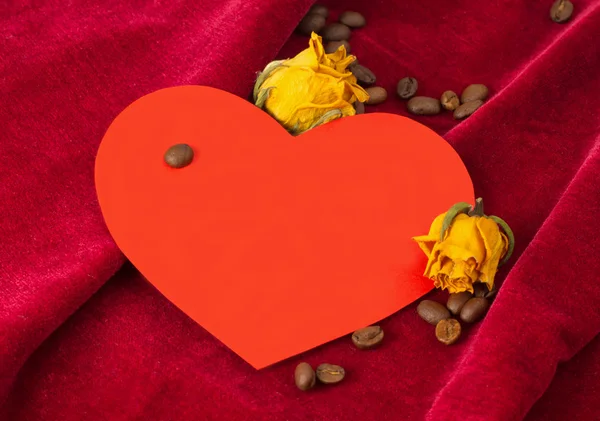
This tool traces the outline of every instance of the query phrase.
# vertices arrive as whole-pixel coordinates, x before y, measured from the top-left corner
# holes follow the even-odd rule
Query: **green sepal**
[[[459,202],[451,207],[446,214],[442,225],[442,229],[440,233],[440,241],[443,241],[446,233],[447,232],[456,216],[463,213],[466,213],[472,208],[471,205],[465,202]]]
[[[262,109],[265,103],[268,98],[270,91],[275,88],[274,87],[270,87],[259,91],[257,99],[255,103],[256,106]]]
[[[318,126],[323,124],[332,118],[337,116],[339,118],[343,116],[343,112],[339,109],[332,109],[323,114],[322,116],[307,129],[308,130],[312,129]]]
[[[261,87],[267,77],[277,68],[281,66],[284,60],[277,60],[279,61],[274,61],[268,64],[263,71],[258,74],[253,90],[253,99],[256,104],[257,99],[258,99],[260,87]]]
[[[509,242],[508,249],[505,255],[501,261],[500,260],[499,266],[501,266],[507,262],[511,256],[514,250],[515,241],[513,232],[506,222],[502,219],[496,216],[492,215],[492,216],[487,217],[497,223],[502,229],[508,238]]]

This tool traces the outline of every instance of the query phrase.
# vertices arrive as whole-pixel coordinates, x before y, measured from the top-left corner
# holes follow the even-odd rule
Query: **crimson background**
[[[447,115],[414,118],[444,136],[460,153],[489,212],[502,216],[513,227],[518,241],[514,259],[498,274],[503,286],[485,321],[466,330],[459,344],[447,348],[436,341],[432,329],[416,316],[414,305],[383,321],[386,343],[376,352],[359,352],[346,337],[257,373],[173,306],[127,265],[106,230],[95,197],[93,179],[94,156],[103,134],[114,117],[133,100],[156,89],[183,84],[211,85],[247,98],[256,72],[273,59],[289,57],[306,47],[306,39],[291,33],[312,2],[308,0],[55,1],[5,2],[0,11],[0,418],[14,420],[386,420],[595,420],[600,418],[600,322],[599,249],[600,105],[600,1],[576,0],[573,20],[560,26],[549,19],[550,0],[521,1],[413,0],[329,1],[334,16],[349,8],[364,13],[369,26],[352,34],[353,52],[378,75],[378,83],[393,93],[397,80],[409,74],[420,81],[420,94],[438,96],[447,88],[459,92],[469,83],[486,83],[492,96],[476,114],[460,124]],[[303,393],[294,388],[293,367],[300,361],[341,363],[349,373],[344,383]],[[385,104],[367,110],[406,114],[405,104],[392,95]],[[432,293],[433,299],[444,300],[445,293]]]

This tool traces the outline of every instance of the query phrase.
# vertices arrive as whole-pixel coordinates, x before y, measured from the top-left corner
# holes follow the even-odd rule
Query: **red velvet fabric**
[[[405,104],[394,96],[396,80],[409,74],[419,79],[420,94],[438,96],[447,88],[459,92],[469,83],[485,83],[492,96],[476,114],[459,124],[449,114],[415,118],[444,136],[460,153],[489,212],[503,216],[515,231],[517,242],[515,257],[499,274],[502,289],[484,321],[466,329],[459,344],[447,348],[436,341],[431,327],[417,317],[414,304],[382,322],[386,340],[378,351],[357,351],[346,337],[261,371],[253,369],[180,312],[127,265],[111,239],[103,223],[94,194],[93,171],[95,151],[110,121],[134,99],[159,88],[184,84],[206,84],[248,97],[255,73],[273,58],[291,56],[306,46],[306,39],[291,34],[312,1],[235,0],[103,2],[49,0],[3,4],[0,10],[0,419],[19,420],[378,420],[596,420],[600,418],[600,287],[599,283],[600,141],[600,1],[576,0],[574,18],[564,25],[553,23],[548,16],[552,0],[427,1],[419,0],[328,1],[334,15],[350,8],[364,13],[369,24],[352,35],[353,52],[378,75],[378,83],[390,91],[390,99],[372,110],[406,114]],[[292,372],[301,360],[342,364],[349,374],[343,383],[303,393],[294,387]],[[446,294],[437,292],[430,297],[442,301]]]

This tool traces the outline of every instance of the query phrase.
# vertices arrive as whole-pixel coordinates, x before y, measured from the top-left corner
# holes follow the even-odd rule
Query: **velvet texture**
[[[0,5],[0,419],[19,420],[384,420],[596,420],[600,418],[600,320],[599,243],[600,221],[600,56],[599,52],[600,2],[592,0],[576,0],[572,21],[558,25],[548,18],[552,0],[467,1],[415,0],[330,1],[333,18],[343,10],[360,10],[369,24],[351,35],[352,52],[378,75],[378,84],[389,90],[387,103],[366,109],[407,115],[405,104],[394,95],[396,81],[408,74],[419,79],[419,94],[438,97],[448,88],[459,93],[469,83],[486,83],[491,97],[474,116],[459,124],[448,114],[414,118],[444,136],[460,153],[489,212],[501,216],[511,225],[518,241],[514,257],[497,275],[502,287],[485,321],[466,329],[460,342],[449,348],[437,342],[432,327],[417,317],[414,304],[382,322],[386,342],[376,351],[358,351],[346,337],[266,369],[257,372],[162,297],[128,265],[107,233],[94,195],[93,168],[96,149],[111,120],[134,99],[159,88],[184,84],[208,84],[248,98],[256,75],[270,60],[292,56],[307,46],[307,39],[292,33],[312,1],[247,0],[99,2],[44,0]],[[348,376],[341,384],[302,393],[293,384],[294,365],[305,360],[315,365],[325,361],[345,366]],[[433,292],[429,297],[443,302],[447,293]]]

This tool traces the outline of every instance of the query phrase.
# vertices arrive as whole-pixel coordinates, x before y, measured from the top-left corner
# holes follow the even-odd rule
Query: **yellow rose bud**
[[[514,238],[512,232],[506,223],[496,216],[484,216],[482,201],[478,199],[476,208],[468,214],[464,213],[471,207],[467,204],[461,203],[454,206],[447,212],[438,216],[433,222],[428,235],[420,236],[413,238],[429,259],[425,270],[424,275],[434,281],[434,287],[446,289],[451,293],[456,293],[465,291],[474,292],[473,283],[478,281],[486,284],[490,291],[494,286],[494,278],[499,264],[503,263],[511,256],[514,245]]]
[[[344,47],[340,46],[337,51],[331,54],[326,54],[320,36],[312,33],[308,48],[292,59],[272,62],[259,75],[254,88],[254,100],[256,105],[265,110],[290,132],[296,135],[322,124],[341,117],[356,114],[352,104],[356,101],[365,102],[369,97],[366,91],[357,84],[357,79],[347,67],[357,59],[351,55],[347,55]]]

